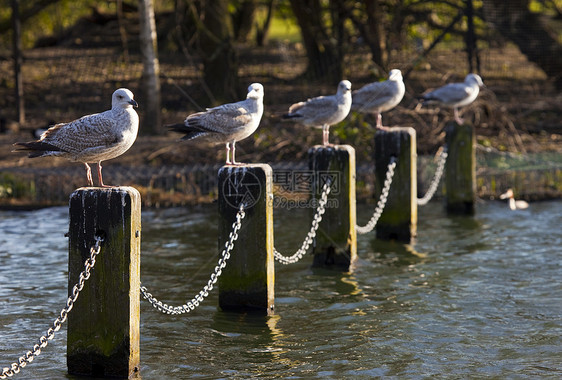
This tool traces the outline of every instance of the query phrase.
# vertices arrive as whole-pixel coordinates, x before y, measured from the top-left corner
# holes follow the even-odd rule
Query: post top
[[[70,196],[72,198],[79,196],[90,195],[95,196],[95,195],[99,196],[103,195],[107,196],[113,194],[119,194],[123,195],[128,194],[132,198],[136,198],[140,199],[140,194],[136,188],[129,186],[117,186],[113,187],[81,187],[75,190]]]
[[[410,127],[388,127],[388,129],[382,130],[377,130],[376,134],[400,133],[406,133],[410,135],[414,135],[415,137],[416,131],[414,128]]]
[[[235,171],[245,171],[250,170],[260,169],[267,173],[272,173],[273,171],[270,165],[269,164],[261,163],[256,163],[254,164],[242,164],[234,165],[228,164],[223,166],[219,169],[219,173],[225,170],[230,172]]]
[[[316,145],[310,148],[308,152],[315,151],[323,150],[332,151],[345,151],[350,152],[355,150],[353,146],[346,144],[342,144],[344,145],[331,145],[327,146],[323,145]]]

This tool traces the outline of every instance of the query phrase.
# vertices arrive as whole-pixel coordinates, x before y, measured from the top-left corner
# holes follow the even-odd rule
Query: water
[[[182,317],[160,314],[141,299],[141,374],[143,379],[237,378],[432,378],[560,378],[562,374],[562,287],[561,282],[562,202],[537,202],[526,210],[511,212],[503,202],[479,203],[475,217],[447,217],[438,202],[419,209],[418,240],[411,246],[375,240],[368,236],[359,236],[359,260],[352,274],[310,269],[311,257],[290,266],[276,265],[276,315],[268,317],[217,311],[217,296],[215,292],[196,310]],[[0,366],[5,367],[19,358],[49,328],[66,301],[68,209],[64,207],[27,212],[0,211]],[[167,303],[180,304],[193,297],[207,281],[217,261],[216,205],[143,211],[143,227],[141,279],[153,294]],[[19,379],[75,379],[66,374],[66,333],[64,328],[35,361],[26,367]],[[295,252],[304,237],[310,218],[307,210],[275,210],[276,247],[286,255]],[[366,222],[374,206],[359,207],[359,220]]]

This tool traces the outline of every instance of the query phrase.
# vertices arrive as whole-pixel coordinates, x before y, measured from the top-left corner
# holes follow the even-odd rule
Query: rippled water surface
[[[311,257],[289,266],[276,265],[275,302],[276,314],[270,317],[219,312],[215,292],[196,310],[184,316],[167,316],[159,313],[141,299],[141,374],[143,379],[232,378],[365,378],[378,377],[414,378],[435,377],[458,378],[560,378],[562,374],[562,253],[562,202],[534,202],[528,210],[511,212],[503,202],[479,203],[475,217],[448,217],[439,201],[419,209],[418,238],[411,246],[377,240],[370,236],[359,236],[359,259],[352,274],[310,269]],[[0,212],[0,366],[6,367],[34,345],[51,325],[66,301],[68,208],[53,208],[27,212]],[[193,297],[207,281],[217,261],[216,205],[143,211],[141,280],[153,294],[167,303],[180,304]],[[40,356],[17,377],[25,379],[48,379],[71,378],[66,373],[66,333],[63,328]],[[275,210],[276,247],[285,254],[292,254],[301,243],[310,219],[308,210]],[[367,221],[374,206],[359,207],[359,221]]]

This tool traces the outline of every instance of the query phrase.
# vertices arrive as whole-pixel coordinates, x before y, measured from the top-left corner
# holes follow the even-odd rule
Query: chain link
[[[303,242],[300,249],[295,252],[292,256],[285,256],[283,255],[274,248],[274,258],[279,262],[284,265],[296,263],[305,255],[309,247],[312,243],[315,237],[324,213],[328,195],[331,190],[330,182],[328,181],[323,187],[320,200],[318,203],[318,207],[313,219],[311,228]]]
[[[229,234],[229,238],[225,245],[217,265],[208,282],[200,292],[191,300],[180,306],[172,306],[164,303],[155,298],[152,294],[148,292],[146,286],[141,286],[140,290],[144,298],[155,308],[159,311],[166,314],[177,315],[187,313],[197,308],[204,299],[209,296],[209,293],[213,288],[226,265],[227,260],[230,258],[230,254],[234,247],[234,243],[238,238],[238,232],[241,227],[241,223],[245,216],[244,207],[242,203],[236,216],[236,220],[232,225],[233,231]]]
[[[21,369],[34,360],[41,352],[41,350],[47,346],[49,341],[53,339],[55,334],[66,320],[69,312],[71,311],[78,297],[80,292],[83,288],[86,280],[88,280],[91,274],[91,270],[95,266],[96,257],[100,252],[103,238],[96,235],[94,244],[90,249],[90,256],[85,262],[85,269],[80,273],[78,283],[73,287],[72,294],[67,300],[66,305],[61,311],[59,316],[55,320],[52,327],[48,329],[46,335],[39,337],[39,343],[34,345],[32,351],[28,351],[9,367],[3,368],[0,374],[0,379],[5,379],[19,373]]]
[[[437,189],[441,178],[444,171],[446,160],[448,156],[447,150],[447,146],[445,145],[440,156],[437,168],[430,186],[424,197],[416,199],[419,206],[423,206],[427,204],[431,200]]]
[[[365,234],[371,232],[375,227],[383,211],[387,201],[390,188],[393,179],[394,173],[397,163],[395,157],[391,157],[391,160],[388,166],[386,176],[378,203],[372,216],[368,223],[364,226],[356,225],[356,230],[357,234]]]

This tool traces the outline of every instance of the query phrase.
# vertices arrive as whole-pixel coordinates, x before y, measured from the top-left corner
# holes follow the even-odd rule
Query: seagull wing
[[[309,115],[319,115],[332,113],[334,109],[338,106],[336,98],[333,96],[320,96],[307,100],[306,102],[302,102],[294,104],[289,108],[289,114],[300,114],[305,117]]]
[[[243,102],[231,103],[208,109],[206,112],[202,112],[190,115],[186,120],[187,126],[200,130],[201,132],[218,133],[229,133],[234,132],[239,129],[245,127],[248,123],[252,122],[253,117],[244,100]]]
[[[446,104],[453,104],[461,101],[470,95],[473,91],[472,87],[467,86],[463,83],[451,83],[435,90],[424,95],[423,94],[423,99],[428,100],[434,100]]]
[[[371,83],[352,93],[353,102],[353,106],[355,109],[363,107],[370,108],[374,108],[379,107],[394,99],[398,93],[398,89],[396,84],[390,83],[390,81],[385,81],[383,82],[377,82]]]
[[[109,116],[110,110],[102,113],[89,115],[68,123],[60,123],[48,129],[41,137],[40,141],[57,147],[66,152],[73,153],[81,152],[87,149],[101,147],[107,147],[119,142],[119,137],[113,131],[115,125],[117,121]]]

